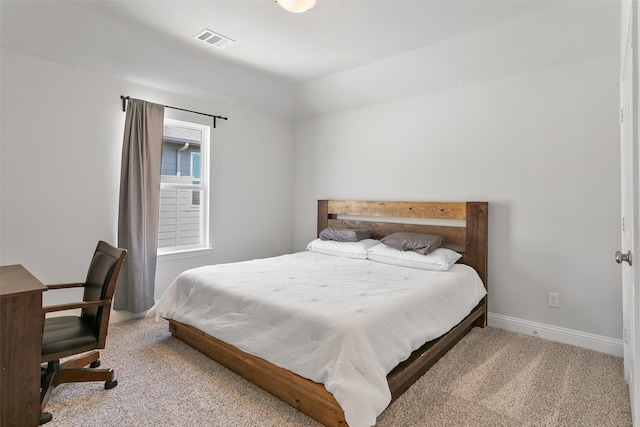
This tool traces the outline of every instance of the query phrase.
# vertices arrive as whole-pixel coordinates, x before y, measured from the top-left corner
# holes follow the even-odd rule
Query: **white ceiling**
[[[301,14],[291,14],[281,9],[271,0],[183,1],[60,1],[2,0],[2,46],[67,63],[101,69],[106,54],[109,62],[128,64],[134,52],[154,51],[170,60],[176,48],[181,50],[180,60],[184,66],[202,66],[203,62],[230,61],[241,67],[268,73],[293,84],[307,82],[405,53],[450,38],[528,14],[553,5],[552,1],[505,0],[501,1],[423,0],[319,0],[314,10]],[[234,44],[222,51],[191,38],[206,27],[235,40]]]
[[[208,102],[215,101],[290,118],[301,118],[371,105],[553,67],[557,67],[619,54],[620,1],[613,0],[318,0],[318,5],[308,13],[292,14],[278,7],[273,0],[216,0],[212,1],[138,0],[0,0],[0,41],[3,48],[112,77],[117,87],[127,83],[137,84],[128,95],[144,97],[145,87],[161,90],[151,95],[156,102],[179,95]],[[234,44],[222,51],[192,38],[205,28],[218,32],[234,40]]]

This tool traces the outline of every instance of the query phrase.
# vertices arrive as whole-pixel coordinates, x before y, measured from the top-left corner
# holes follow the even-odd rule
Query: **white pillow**
[[[367,257],[368,259],[382,263],[420,269],[442,271],[448,270],[457,261],[463,256],[452,250],[445,248],[438,248],[426,255],[423,255],[413,251],[403,251],[392,248],[383,244],[378,244],[367,251]]]
[[[365,239],[355,242],[341,242],[330,240],[321,240],[319,238],[310,242],[307,247],[308,251],[337,256],[360,259],[367,259],[367,250],[380,243],[378,240],[372,239]]]

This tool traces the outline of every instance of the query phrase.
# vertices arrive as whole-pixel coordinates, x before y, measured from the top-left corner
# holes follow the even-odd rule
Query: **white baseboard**
[[[508,316],[492,313],[488,313],[488,322],[489,326],[523,334],[577,346],[621,357],[623,357],[623,341],[619,339],[615,339],[603,336],[526,320]],[[145,316],[147,312],[139,313],[131,313],[127,311],[120,311],[112,310],[109,323],[114,323],[141,317]],[[53,315],[63,315],[68,312],[60,312]]]
[[[140,318],[146,316],[146,311],[141,313],[132,313],[127,311],[121,310],[112,310],[110,316],[109,323],[115,323],[136,318]]]
[[[147,312],[137,313],[133,313],[126,311],[115,310],[111,310],[109,321],[110,324],[141,317],[145,316]],[[48,317],[71,316],[79,316],[81,313],[80,309],[74,309],[72,310],[68,310],[56,312],[49,313]]]
[[[623,357],[623,341],[619,339],[615,339],[607,337],[559,327],[555,326],[492,313],[488,313],[488,322],[489,326],[538,337],[563,343],[577,346],[621,357]]]

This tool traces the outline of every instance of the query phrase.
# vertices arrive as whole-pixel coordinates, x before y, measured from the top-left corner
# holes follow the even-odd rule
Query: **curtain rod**
[[[207,116],[213,118],[213,127],[216,128],[216,119],[228,120],[228,118],[222,116],[209,114],[181,108],[164,105],[164,107],[196,114]],[[120,97],[122,101],[122,106],[123,112],[126,112],[126,104],[128,100],[131,100],[129,96],[121,96]]]

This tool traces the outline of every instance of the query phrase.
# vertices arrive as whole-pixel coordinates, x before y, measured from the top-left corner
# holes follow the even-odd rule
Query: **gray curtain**
[[[117,282],[113,307],[117,310],[125,310],[135,313],[143,312],[153,306],[157,253],[161,163],[163,130],[164,106],[130,98],[127,109],[123,143],[118,228],[118,247],[124,248],[128,251]]]

